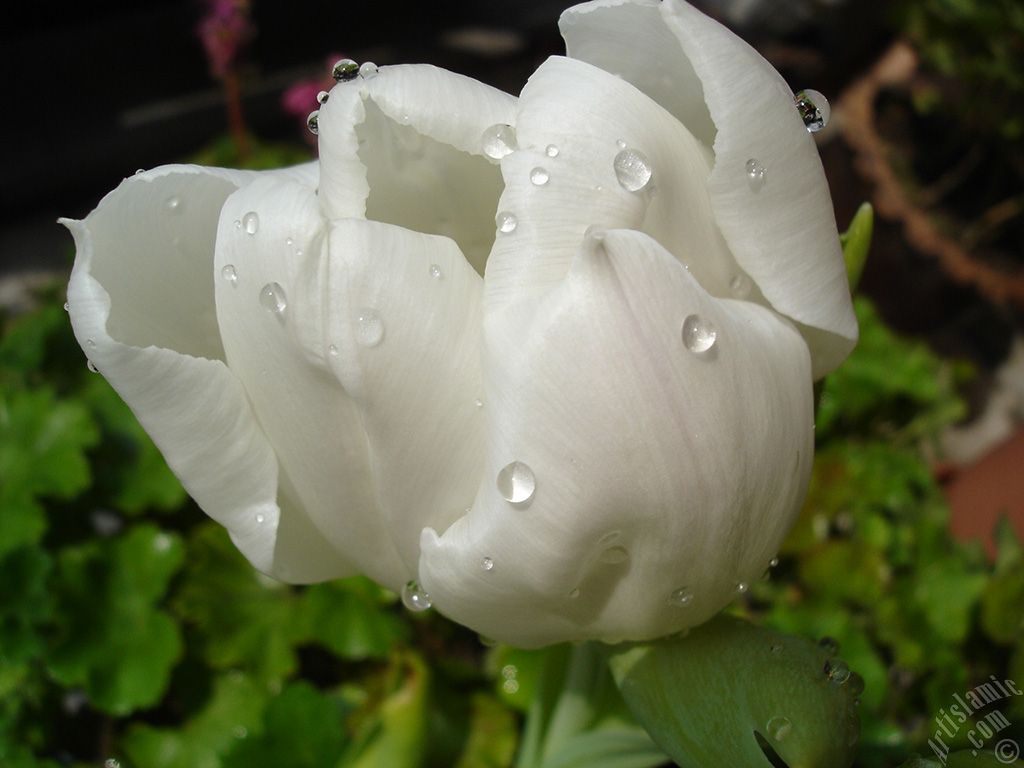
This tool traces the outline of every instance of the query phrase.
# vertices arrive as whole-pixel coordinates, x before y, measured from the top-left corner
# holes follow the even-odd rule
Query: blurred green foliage
[[[532,653],[490,644],[432,612],[413,614],[403,610],[396,596],[359,577],[304,588],[279,584],[255,572],[227,539],[189,500],[131,414],[99,374],[88,371],[55,292],[29,314],[0,320],[0,766],[15,768],[98,765],[111,758],[124,768],[342,768],[507,768],[643,768],[667,761],[631,717],[594,646],[561,646]],[[927,755],[938,712],[991,675],[1024,683],[1024,549],[1007,526],[1000,531],[998,558],[990,563],[979,546],[954,542],[947,531],[948,513],[929,461],[939,432],[964,414],[956,389],[970,371],[937,359],[922,345],[891,335],[866,300],[855,302],[863,339],[849,361],[828,379],[821,396],[817,430],[819,455],[807,504],[770,578],[756,583],[733,609],[773,628],[808,638],[835,637],[844,658],[867,682],[859,707],[863,725],[858,765],[897,766],[914,750]],[[1024,697],[995,705],[1010,719],[1024,717]],[[960,734],[950,748],[969,747]]]

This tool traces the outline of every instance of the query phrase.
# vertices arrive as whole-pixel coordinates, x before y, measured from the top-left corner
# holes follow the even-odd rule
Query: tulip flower
[[[178,165],[130,176],[82,221],[68,221],[78,252],[68,292],[72,324],[86,355],[133,409],[191,495],[258,569],[285,582],[306,583],[361,573],[402,594],[410,609],[434,608],[488,637],[528,648],[569,640],[642,641],[708,621],[769,566],[803,501],[813,455],[813,382],[838,366],[858,335],[830,199],[812,135],[826,108],[811,92],[797,97],[755,50],[681,0],[597,0],[568,10],[560,21],[568,52],[542,63],[517,98],[434,66],[338,66],[337,83],[311,120],[320,147],[317,164],[261,173]]]

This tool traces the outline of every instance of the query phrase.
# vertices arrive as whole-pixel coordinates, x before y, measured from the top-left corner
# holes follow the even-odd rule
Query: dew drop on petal
[[[500,159],[519,149],[514,128],[507,124],[495,124],[484,130],[482,137],[482,147],[484,154],[493,159]]]
[[[482,399],[477,398],[479,399],[474,400],[474,406],[479,409],[479,408],[483,408],[484,404],[482,400]]]
[[[514,232],[518,224],[516,216],[512,213],[507,211],[502,211],[497,214],[495,221],[500,232],[505,233],[509,233]]]
[[[743,594],[748,591],[749,587],[747,583],[743,581],[736,582],[736,592],[739,594]]]
[[[284,312],[287,305],[287,299],[286,294],[282,286],[275,282],[264,285],[259,294],[259,303],[266,309],[274,313],[279,315]]]
[[[63,305],[64,311],[66,311],[66,312],[70,310],[69,303],[67,302],[66,301]]]
[[[259,218],[256,212],[248,212],[243,217],[241,221],[242,227],[247,234],[254,235],[258,232],[259,226]]]
[[[359,311],[355,319],[355,337],[358,344],[365,347],[373,347],[381,342],[384,332],[384,328],[381,316],[377,310],[367,308]]]
[[[437,279],[443,279],[443,272],[440,266],[436,264],[432,264],[430,267],[430,272],[431,276]]]
[[[530,173],[530,180],[534,185],[539,186],[547,184],[550,178],[548,171],[542,167],[534,167]]]
[[[788,719],[782,716],[774,716],[767,722],[765,730],[768,737],[775,741],[782,741],[792,731],[792,724]]]
[[[684,586],[673,591],[670,596],[668,602],[672,605],[680,607],[686,607],[692,604],[693,598],[693,593],[689,587]]]
[[[309,114],[307,118],[307,127],[310,133],[317,135],[319,130],[318,124],[319,110],[315,110]]]
[[[559,150],[557,146],[553,144],[549,144],[546,148],[545,152],[547,156],[553,158],[558,156]]]
[[[499,493],[505,500],[515,504],[523,503],[531,499],[537,486],[533,470],[527,465],[518,461],[513,461],[502,469],[498,474],[496,480],[496,486]]]
[[[333,356],[337,356],[339,353],[337,346],[331,343],[328,348],[329,355]]]
[[[602,547],[607,547],[616,541],[620,536],[622,532],[615,530],[617,531],[612,531],[602,536],[598,543]]]
[[[265,517],[263,513],[257,513],[255,516],[255,520],[257,524],[263,524],[265,521]]]
[[[237,270],[232,264],[226,264],[221,271],[221,276],[224,280],[233,285],[237,284]]]
[[[652,175],[651,165],[646,155],[636,149],[624,149],[615,156],[613,163],[616,176],[620,185],[629,191],[634,192],[644,189],[650,182]]]
[[[847,664],[842,659],[832,659],[824,665],[824,670],[829,680],[834,683],[840,685],[846,682],[851,677],[851,672]]]
[[[359,75],[366,79],[370,79],[378,74],[378,67],[373,61],[368,61],[359,66]]]
[[[567,596],[571,599],[575,599],[579,597],[580,593],[579,588],[574,588],[569,591]]]
[[[344,58],[336,62],[332,69],[332,77],[337,82],[348,82],[353,80],[359,75],[359,64],[353,60],[348,58]]]
[[[773,557],[769,563],[769,567],[772,568],[777,567],[779,563],[779,558],[777,557]]]
[[[95,341],[90,338],[86,340],[86,344],[91,348],[95,348]]]
[[[401,597],[403,604],[408,610],[416,612],[421,612],[429,609],[432,604],[430,597],[415,581],[409,581],[404,586],[401,592]]]
[[[759,161],[755,158],[751,158],[746,163],[745,167],[746,173],[750,187],[754,192],[759,191],[764,185],[767,179],[767,172],[766,168],[760,165]]]
[[[717,337],[716,329],[709,321],[697,314],[691,314],[685,318],[682,328],[682,340],[687,350],[694,353],[705,353],[715,345]]]
[[[183,205],[180,197],[176,196],[169,196],[165,202],[165,205],[170,212],[175,213],[181,213],[183,210]]]
[[[317,95],[316,99],[318,103],[322,105],[328,101],[330,96],[329,92],[325,90],[321,90]]]
[[[822,130],[827,124],[830,118],[830,105],[825,96],[816,90],[806,89],[795,94],[794,102],[808,131],[815,132]]]
[[[731,278],[729,286],[731,292],[734,297],[740,299],[746,298],[750,293],[752,289],[752,281],[746,274],[738,273]]]
[[[615,546],[603,551],[599,558],[601,562],[608,564],[618,564],[626,561],[629,557],[628,550],[622,546]]]
[[[90,372],[95,373],[99,373],[98,369],[95,365],[91,360],[87,360],[87,367]]]
[[[616,139],[616,146],[620,149],[624,149],[628,146],[627,145],[626,141],[622,139],[618,139],[617,141]]]
[[[483,557],[481,563],[482,561],[482,567],[484,571],[491,571],[494,567],[494,563],[492,558],[488,557]]]

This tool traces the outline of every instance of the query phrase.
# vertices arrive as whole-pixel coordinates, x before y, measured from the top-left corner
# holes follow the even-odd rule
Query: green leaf
[[[427,741],[429,714],[428,698],[429,670],[419,657],[410,652],[401,655],[393,667],[395,677],[393,690],[361,726],[356,739],[336,768],[416,768],[423,765],[427,751]]]
[[[240,672],[232,672],[220,677],[215,681],[211,698],[203,709],[180,728],[159,728],[144,724],[133,725],[122,740],[122,749],[134,765],[144,768],[222,768],[224,757],[239,745],[242,740],[259,733],[262,726],[262,714],[267,698],[266,688]]]
[[[40,499],[70,499],[86,489],[90,482],[90,471],[85,451],[99,440],[99,432],[86,409],[80,403],[59,400],[49,388],[41,388],[31,391],[0,392],[0,510],[0,556],[21,546],[38,543],[47,529],[47,521]]]
[[[269,702],[264,712],[261,732],[239,741],[222,762],[222,768],[323,768],[335,764],[343,752],[347,739],[344,724],[349,709],[339,697],[317,691],[309,683],[299,682],[289,686]]]
[[[689,632],[688,636],[614,648],[609,663],[626,701],[654,741],[684,768],[755,768],[770,768],[771,763],[756,741],[759,734],[787,765],[802,768],[842,768],[851,764],[860,724],[854,703],[864,684],[858,675],[851,675],[845,664],[808,640],[783,634],[723,614]]]
[[[125,715],[136,709],[157,704],[166,689],[171,669],[181,655],[182,641],[176,622],[158,605],[183,559],[183,548],[177,536],[144,524],[121,536],[67,548],[60,552],[55,590],[62,622],[49,657],[51,674],[65,686],[82,686],[95,707],[115,715]]]
[[[859,282],[869,253],[873,229],[873,209],[870,203],[864,201],[859,208],[845,233],[840,235],[840,241],[843,249],[849,285],[851,292],[855,291]]]
[[[649,768],[668,764],[668,758],[664,752],[654,744],[646,733],[638,732],[619,731],[582,734],[562,744],[543,764],[543,768]]]
[[[32,547],[26,547],[10,553],[0,560],[0,699],[9,693],[8,686],[18,685],[21,676],[12,674],[16,667],[43,654],[43,635],[53,618],[53,601],[49,589],[48,579],[53,567],[53,560],[45,551]]]
[[[318,642],[345,660],[359,660],[371,658],[385,658],[395,645],[408,641],[409,626],[388,608],[394,603],[394,596],[368,579],[356,577],[310,586],[302,596],[298,614],[303,640]]]
[[[511,711],[492,697],[478,692],[473,698],[470,730],[466,745],[454,768],[504,768],[511,764],[516,748],[518,733],[517,723]]]

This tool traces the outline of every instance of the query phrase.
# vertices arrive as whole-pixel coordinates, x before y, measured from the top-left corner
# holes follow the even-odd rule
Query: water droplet
[[[235,220],[234,223],[234,227],[237,229],[241,229],[242,224],[240,220]]]
[[[315,110],[309,114],[307,118],[307,127],[311,134],[317,135],[319,130],[318,125],[319,110]]]
[[[792,723],[786,718],[782,716],[774,716],[766,723],[766,733],[769,738],[775,741],[782,741],[792,731]]]
[[[547,156],[553,158],[558,156],[559,150],[557,146],[553,144],[549,144],[546,148],[545,152]]]
[[[238,725],[233,728],[232,732],[236,739],[245,739],[248,734],[247,728],[241,725]]]
[[[580,593],[579,588],[574,588],[569,591],[567,596],[571,599],[575,599],[579,597]]]
[[[337,356],[339,353],[337,346],[331,343],[328,348],[328,353],[332,356]]]
[[[482,400],[481,399],[477,399],[473,401],[476,408],[482,408],[484,404]]]
[[[286,237],[285,242],[286,246],[291,246],[295,243],[292,237]]]
[[[527,465],[518,461],[513,461],[502,469],[498,474],[496,480],[497,490],[504,499],[514,504],[519,504],[529,501],[533,496],[536,486],[535,476],[531,468]]]
[[[734,297],[741,299],[746,298],[750,293],[752,289],[752,281],[747,275],[740,273],[733,276],[730,282],[729,287]]]
[[[848,683],[849,694],[856,698],[862,694],[865,688],[865,682],[863,678],[859,673],[851,672]]]
[[[359,68],[359,75],[366,79],[370,79],[378,74],[378,67],[373,61],[366,61]]]
[[[534,167],[530,173],[530,180],[534,185],[541,186],[547,184],[550,178],[548,171],[542,167]]]
[[[265,521],[265,515],[262,513],[257,513],[255,516],[255,520],[257,524],[261,524],[262,525]]]
[[[507,124],[495,124],[484,130],[482,137],[482,147],[484,154],[493,159],[500,159],[519,149],[514,128]]]
[[[497,641],[492,638],[486,636],[480,635],[478,639],[483,646],[488,647],[493,647],[497,645]]]
[[[259,294],[259,303],[266,309],[274,313],[279,315],[284,312],[287,305],[287,299],[286,294],[282,286],[275,282],[264,285]]]
[[[255,235],[259,228],[259,216],[254,212],[247,212],[242,219],[242,227],[248,235]]]
[[[604,550],[601,554],[599,558],[601,562],[608,564],[618,564],[626,561],[629,557],[628,550],[622,546],[617,546]]]
[[[622,533],[619,531],[611,531],[600,538],[599,542],[599,546],[604,547],[608,546],[618,539]]]
[[[840,647],[838,641],[834,638],[828,636],[824,636],[817,642],[817,646],[826,652],[829,657],[834,657],[839,654]]]
[[[337,82],[348,82],[354,80],[359,74],[359,64],[353,60],[348,58],[344,58],[335,63],[332,70],[332,77]]]
[[[647,186],[651,179],[652,171],[649,160],[642,152],[632,149],[624,149],[615,156],[613,163],[616,176],[620,185],[631,192],[637,192]]]
[[[355,328],[355,337],[358,344],[365,347],[373,347],[381,342],[384,332],[384,328],[380,312],[368,308],[360,310],[356,317]]]
[[[70,310],[69,303],[67,302],[66,301],[63,305],[64,311],[68,311]]]
[[[233,285],[237,283],[237,272],[235,266],[228,264],[221,269],[221,277],[228,282]]]
[[[436,264],[432,264],[430,267],[430,273],[434,278],[439,279],[443,279],[443,272],[440,266]]]
[[[165,205],[170,212],[175,213],[181,213],[183,210],[183,206],[181,198],[177,196],[171,196],[165,201]]]
[[[432,604],[430,597],[415,581],[409,581],[404,586],[401,593],[401,598],[404,605],[408,610],[416,612],[421,612],[429,609]]]
[[[95,373],[99,373],[98,369],[95,365],[91,360],[87,360],[87,368],[90,372]]]
[[[806,127],[809,132],[818,132],[826,126],[830,118],[830,105],[825,96],[816,90],[806,89],[795,94],[794,101]]]
[[[670,596],[668,602],[673,605],[680,607],[688,607],[692,602],[694,597],[692,592],[689,587],[682,587],[673,591]]]
[[[329,99],[330,93],[325,90],[321,90],[317,95],[316,99],[319,104],[325,104]]]
[[[739,594],[743,594],[748,591],[749,587],[747,583],[743,581],[736,582],[736,592]]]
[[[682,328],[682,340],[687,350],[694,353],[705,353],[715,345],[717,337],[717,332],[713,325],[701,316],[693,313],[685,318]]]
[[[506,211],[502,211],[497,214],[495,221],[500,232],[505,233],[511,233],[517,228],[517,218],[513,213]]]
[[[492,558],[488,557],[482,557],[482,566],[484,571],[491,571],[494,567],[494,563]]]
[[[121,768],[121,765],[119,761],[113,758],[109,758],[104,761],[104,768]]]
[[[520,686],[518,681],[512,679],[508,680],[503,683],[503,690],[508,694],[513,694],[518,692]]]
[[[777,567],[779,563],[779,558],[777,557],[773,557],[769,563],[769,567],[772,568]]]
[[[754,191],[759,191],[764,185],[766,181],[766,168],[760,165],[759,161],[754,158],[750,158],[746,163],[745,167],[750,187]]]
[[[627,145],[626,141],[622,139],[617,139],[616,142],[617,147],[621,149],[626,149]]]
[[[824,670],[830,681],[840,685],[846,682],[851,677],[851,672],[847,664],[842,659],[834,659],[825,663]]]
[[[502,677],[506,679],[512,679],[516,677],[518,672],[517,667],[514,665],[509,664],[504,666],[501,671]]]

